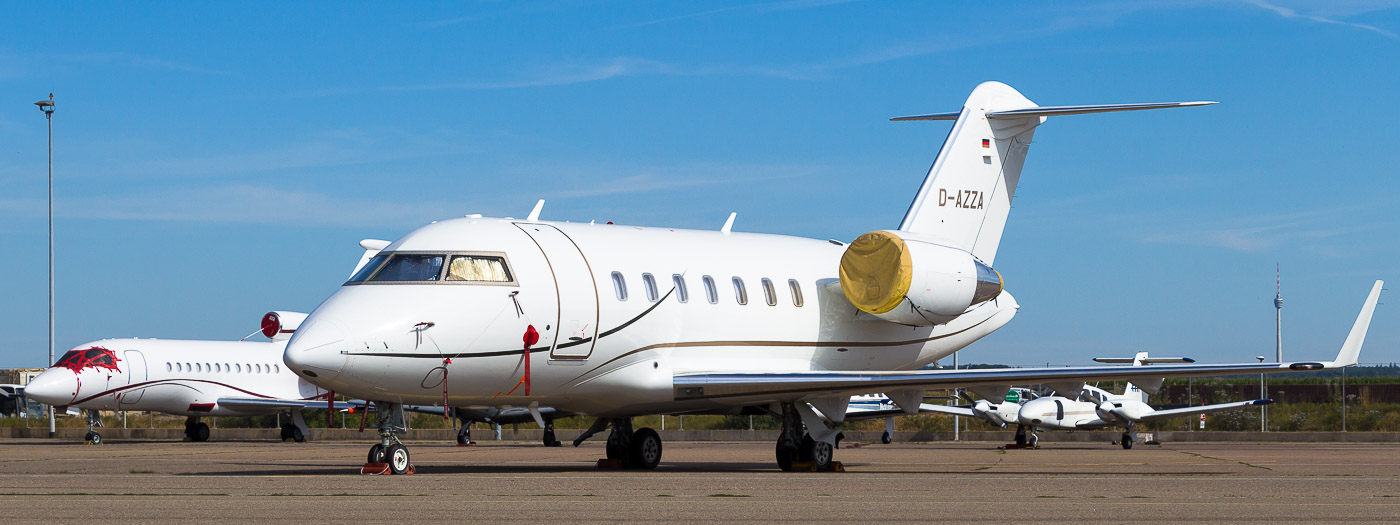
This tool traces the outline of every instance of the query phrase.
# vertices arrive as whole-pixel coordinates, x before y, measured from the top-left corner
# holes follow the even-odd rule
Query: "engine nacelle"
[[[1007,424],[1000,415],[997,406],[985,400],[978,400],[971,408],[974,413],[980,418],[997,425],[1002,428],[1006,428]]]
[[[843,292],[849,301],[859,309],[887,321],[914,326],[929,326],[946,323],[962,314],[970,307],[996,298],[1002,292],[1003,284],[999,274],[966,251],[936,238],[907,232],[881,230],[864,234],[848,245],[840,264],[840,280]]]
[[[272,340],[277,341],[289,339],[308,315],[304,313],[284,311],[273,311],[264,315],[261,321],[261,331],[264,336]]]

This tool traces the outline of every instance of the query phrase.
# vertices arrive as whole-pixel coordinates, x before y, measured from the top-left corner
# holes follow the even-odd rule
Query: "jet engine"
[[[261,321],[261,330],[262,334],[272,340],[277,341],[289,339],[308,314],[304,313],[284,311],[273,311],[264,315]]]
[[[964,250],[935,237],[907,232],[881,230],[863,234],[848,245],[840,263],[840,281],[843,292],[849,301],[859,309],[884,320],[905,325],[928,326],[947,323],[973,306],[996,298],[1004,288],[1000,274]]]

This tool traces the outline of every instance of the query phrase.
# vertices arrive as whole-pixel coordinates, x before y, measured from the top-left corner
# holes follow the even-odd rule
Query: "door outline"
[[[146,382],[149,376],[148,365],[144,356],[139,350],[124,350],[123,355],[127,366],[128,386]],[[125,404],[129,405],[139,402],[143,396],[145,387],[126,391],[119,397],[118,406]]]
[[[516,222],[512,223],[529,237],[541,251],[554,282],[556,305],[556,318],[554,324],[554,338],[550,348],[550,359],[583,360],[589,358],[596,345],[600,315],[600,301],[597,283],[589,261],[579,246],[569,235],[558,228],[548,224]],[[559,234],[575,250],[583,264],[583,271],[587,274],[592,295],[593,305],[591,323],[593,334],[582,338],[578,344],[587,344],[587,351],[582,354],[557,354],[558,349],[561,345],[561,338],[567,337],[563,323],[566,302],[560,290],[560,281],[559,272],[555,267],[555,261],[550,258],[549,252],[545,250],[539,239],[532,234],[530,228],[548,228]],[[563,343],[568,346],[575,346],[571,344]]]

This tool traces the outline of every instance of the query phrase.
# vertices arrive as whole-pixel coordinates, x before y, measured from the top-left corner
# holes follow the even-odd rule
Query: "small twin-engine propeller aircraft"
[[[331,395],[286,370],[281,360],[286,342],[306,314],[276,311],[263,316],[261,332],[272,341],[213,341],[142,339],[107,339],[86,343],[69,350],[50,368],[38,375],[27,385],[26,394],[33,399],[57,407],[60,412],[73,407],[85,412],[89,429],[84,440],[99,445],[103,437],[93,428],[101,425],[99,410],[150,411],[187,416],[185,435],[192,441],[206,441],[211,433],[207,424],[200,421],[201,416],[253,416],[289,412],[290,419],[282,428],[282,439],[301,442],[308,433],[301,411],[307,408],[350,408],[353,404],[331,402]]]
[[[732,231],[732,219],[717,231],[541,221],[542,200],[525,219],[468,217],[429,223],[386,245],[310,315],[289,341],[283,360],[289,369],[320,387],[379,404],[379,439],[369,456],[398,474],[410,470],[410,453],[395,435],[404,428],[403,405],[426,404],[469,408],[542,406],[598,418],[581,439],[611,427],[605,454],[627,467],[655,468],[662,457],[662,439],[652,428],[633,429],[632,417],[657,414],[774,414],[783,422],[774,457],[783,471],[802,461],[822,470],[831,465],[837,431],[826,423],[843,421],[851,395],[882,392],[911,413],[918,412],[925,389],[969,387],[986,399],[1000,399],[1010,385],[1311,370],[1355,364],[1360,345],[1348,346],[1331,362],[1215,364],[1005,370],[917,370],[988,335],[1011,320],[1019,306],[992,266],[1033,133],[1049,116],[1199,106],[1209,102],[1040,107],[1003,83],[978,85],[960,111],[894,119],[953,121],[952,129],[898,229],[863,234],[851,243]],[[1369,321],[1379,282],[1363,315]]]
[[[1159,377],[1139,379],[1140,384],[1126,383],[1124,395],[1114,394],[1096,387],[1073,382],[1060,387],[1078,390],[1024,400],[1019,395],[1013,400],[1010,395],[1001,403],[978,400],[967,406],[948,407],[934,406],[928,411],[979,418],[1003,428],[1011,424],[1017,425],[1015,440],[1018,445],[1038,446],[1038,430],[1090,430],[1115,427],[1126,429],[1119,442],[1124,449],[1130,449],[1137,440],[1136,424],[1163,419],[1271,404],[1273,400],[1265,399],[1158,410],[1147,404],[1148,395],[1158,390],[1164,379]],[[1144,351],[1131,358],[1095,358],[1096,363],[1130,363],[1135,366],[1169,363],[1194,363],[1189,357],[1152,358]],[[1364,337],[1365,326],[1361,325],[1359,335],[1355,327],[1347,342]]]

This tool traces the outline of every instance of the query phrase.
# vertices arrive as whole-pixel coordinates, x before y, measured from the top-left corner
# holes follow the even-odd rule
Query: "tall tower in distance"
[[[1278,264],[1276,262],[1276,296],[1274,300],[1274,304],[1276,308],[1276,327],[1277,325],[1276,342],[1277,362],[1282,362],[1282,348],[1281,325],[1281,310],[1283,305],[1283,301],[1281,297],[1281,275]]]

